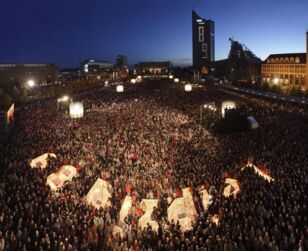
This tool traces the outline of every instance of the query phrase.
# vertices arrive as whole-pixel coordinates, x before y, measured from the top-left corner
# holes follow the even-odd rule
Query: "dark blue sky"
[[[230,36],[243,43],[262,59],[266,58],[270,53],[305,52],[305,33],[308,28],[308,0],[12,0],[6,1],[2,0],[0,16],[0,62],[54,62],[63,67],[77,66],[83,59],[99,59],[114,62],[117,54],[126,54],[130,65],[143,60],[170,60],[176,64],[190,64],[192,55],[191,42],[191,12],[193,7],[203,18],[215,20],[216,59],[226,58],[230,47],[228,40]]]

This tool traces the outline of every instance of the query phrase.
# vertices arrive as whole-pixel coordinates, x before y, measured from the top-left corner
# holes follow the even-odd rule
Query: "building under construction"
[[[209,73],[214,76],[219,78],[228,80],[232,82],[245,82],[254,83],[260,80],[261,70],[261,59],[255,56],[255,54],[251,51],[243,44],[240,43],[232,38],[228,38],[231,43],[231,46],[228,58],[226,59],[217,61],[212,65]]]

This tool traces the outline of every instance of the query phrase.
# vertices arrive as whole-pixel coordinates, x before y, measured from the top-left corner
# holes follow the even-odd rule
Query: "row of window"
[[[273,74],[278,73],[286,73],[286,74],[290,73],[301,74],[305,74],[306,72],[306,71],[301,69],[299,70],[279,70],[279,69],[275,71],[274,71],[270,69],[264,69],[263,68],[262,73],[269,73]]]
[[[262,67],[265,68],[275,68],[273,69],[282,68],[300,68],[305,69],[306,67],[306,65],[304,64],[294,65],[296,64],[291,65],[293,64],[281,64],[275,65],[267,64],[263,64]]]
[[[284,78],[287,79],[292,77],[301,78],[305,78],[305,75],[301,74],[303,75],[286,74],[264,74],[263,77],[277,78],[284,79]]]
[[[300,63],[300,57],[275,57],[267,59],[267,63],[283,63],[287,62],[285,63],[291,62]]]
[[[199,26],[198,28],[199,42],[204,42],[204,27],[203,26]]]
[[[202,58],[207,58],[208,56],[208,50],[207,43],[204,43],[205,38],[204,33],[204,28],[203,26],[199,26],[198,29],[198,34],[199,42],[203,44],[201,44]]]

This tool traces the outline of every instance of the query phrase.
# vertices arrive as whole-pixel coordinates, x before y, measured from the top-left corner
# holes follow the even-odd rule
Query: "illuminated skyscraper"
[[[194,10],[192,13],[192,34],[193,56],[193,67],[199,67],[206,66],[210,63],[215,61],[215,49],[214,26],[214,21],[201,18]]]

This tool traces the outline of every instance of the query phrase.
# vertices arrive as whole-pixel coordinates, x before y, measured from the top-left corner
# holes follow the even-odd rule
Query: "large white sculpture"
[[[81,102],[74,102],[69,105],[69,109],[70,117],[75,119],[76,118],[82,118],[84,114],[84,110],[83,105]]]
[[[71,181],[73,178],[77,173],[77,172],[76,168],[70,165],[63,165],[58,171],[51,174],[47,177],[47,184],[50,186],[51,190],[55,191],[62,187],[66,181]]]
[[[30,163],[30,166],[33,168],[38,168],[45,169],[47,165],[47,161],[48,157],[51,157],[56,158],[56,155],[53,153],[46,153],[33,159],[32,160]]]
[[[93,206],[98,209],[102,207],[102,209],[106,205],[108,201],[111,196],[110,191],[109,193],[108,183],[104,180],[100,178],[98,178],[88,193],[86,197],[86,201]]]

